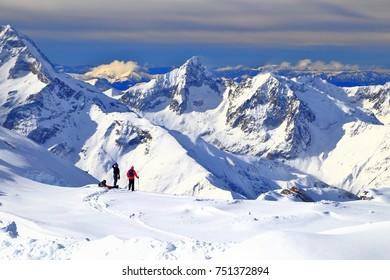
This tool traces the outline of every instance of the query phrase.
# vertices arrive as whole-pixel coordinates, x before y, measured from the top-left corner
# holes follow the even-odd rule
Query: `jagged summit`
[[[229,107],[227,111],[227,123],[233,128],[238,128],[247,135],[258,135],[258,141],[246,144],[254,154],[262,155],[265,151],[271,152],[274,156],[295,157],[302,151],[306,150],[311,142],[311,136],[309,124],[314,121],[316,117],[306,103],[301,101],[295,94],[298,86],[291,86],[291,82],[284,78],[268,73],[266,74],[261,74],[240,84],[230,91],[229,100]],[[266,142],[272,142],[272,148]],[[242,153],[241,148],[235,152]]]
[[[140,111],[159,111],[167,108],[179,115],[186,112],[197,111],[204,111],[218,106],[221,101],[222,94],[224,87],[222,79],[218,78],[206,69],[201,63],[199,57],[193,57],[188,60],[180,67],[164,75],[158,77],[145,84],[139,85],[129,89],[122,97],[121,101],[129,105],[130,107]]]
[[[202,64],[200,58],[198,56],[194,56],[192,57],[186,61],[183,65],[185,67],[198,66],[202,66]]]
[[[104,112],[121,111],[129,111],[124,105],[109,98],[89,85],[74,79],[65,74],[57,73],[50,62],[27,36],[19,33],[10,26],[3,26],[0,36],[0,122],[2,126],[15,131],[45,146],[65,158],[75,161],[79,155],[74,147],[80,146],[91,131],[94,125],[92,120],[85,115],[95,106]],[[77,132],[80,126],[84,126],[84,132]]]
[[[22,37],[22,35],[15,30],[11,25],[0,25],[0,35],[2,38],[5,37]]]
[[[49,79],[53,79],[54,67],[47,57],[41,52],[31,39],[16,30],[9,25],[4,26],[0,26],[0,67],[11,60],[15,59],[14,67],[9,70],[9,78],[15,78],[20,77],[30,72],[31,72],[37,75],[38,79],[44,83],[47,83]]]

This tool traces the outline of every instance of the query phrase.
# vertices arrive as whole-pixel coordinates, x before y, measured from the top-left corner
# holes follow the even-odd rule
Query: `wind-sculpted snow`
[[[266,201],[195,199],[191,197],[166,195],[141,191],[131,192],[124,189],[103,189],[91,184],[83,188],[42,189],[38,184],[21,185],[22,189],[16,189],[6,184],[4,190],[7,195],[0,197],[3,203],[0,209],[0,259],[26,260],[37,259],[68,259],[101,260],[105,259],[150,260],[207,260],[250,259],[363,259],[368,260],[388,259],[390,244],[383,232],[389,229],[388,219],[390,212],[388,203],[389,192],[385,189],[370,191],[367,195],[372,201],[368,200],[345,202],[335,202],[324,200],[317,202],[299,203],[287,200]],[[19,202],[13,199],[16,194],[23,203],[16,207],[12,215],[7,212]]]

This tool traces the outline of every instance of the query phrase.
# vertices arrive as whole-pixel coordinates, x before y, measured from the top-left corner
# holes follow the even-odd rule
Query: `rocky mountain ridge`
[[[338,187],[356,194],[368,187],[389,185],[390,176],[387,167],[390,160],[388,113],[390,107],[388,85],[347,89],[335,86],[317,77],[289,78],[270,73],[261,74],[238,83],[232,80],[219,78],[204,67],[198,57],[191,58],[180,67],[157,77],[146,83],[135,85],[121,95],[113,98],[102,93],[92,86],[55,71],[52,65],[27,37],[7,26],[0,29],[0,117],[1,125],[28,137],[54,153],[80,167],[99,179],[111,177],[111,164],[117,162],[124,168],[135,164],[142,175],[145,188],[151,191],[211,197],[257,198],[262,193],[283,188],[303,188],[321,185]],[[121,184],[127,184],[124,177]]]

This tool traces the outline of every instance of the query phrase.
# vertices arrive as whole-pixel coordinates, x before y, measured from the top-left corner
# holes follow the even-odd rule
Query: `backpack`
[[[130,177],[134,177],[134,170],[132,169],[130,169],[127,174],[129,178]]]

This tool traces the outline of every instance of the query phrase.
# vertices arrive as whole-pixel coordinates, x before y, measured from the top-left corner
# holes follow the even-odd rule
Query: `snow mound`
[[[383,233],[390,231],[390,222],[381,222],[361,226],[351,227],[348,231],[344,232],[310,233],[303,232],[273,231],[267,232],[254,237],[234,246],[223,254],[223,259],[237,259],[238,254],[244,260],[264,259],[273,260],[338,260],[354,260],[379,259],[388,260],[390,257],[390,242],[383,243]]]
[[[16,238],[18,237],[18,233],[16,224],[14,221],[7,225],[8,226],[2,227],[0,228],[0,232],[2,232],[6,233],[12,238]],[[1,225],[3,223],[1,222],[0,222]]]

